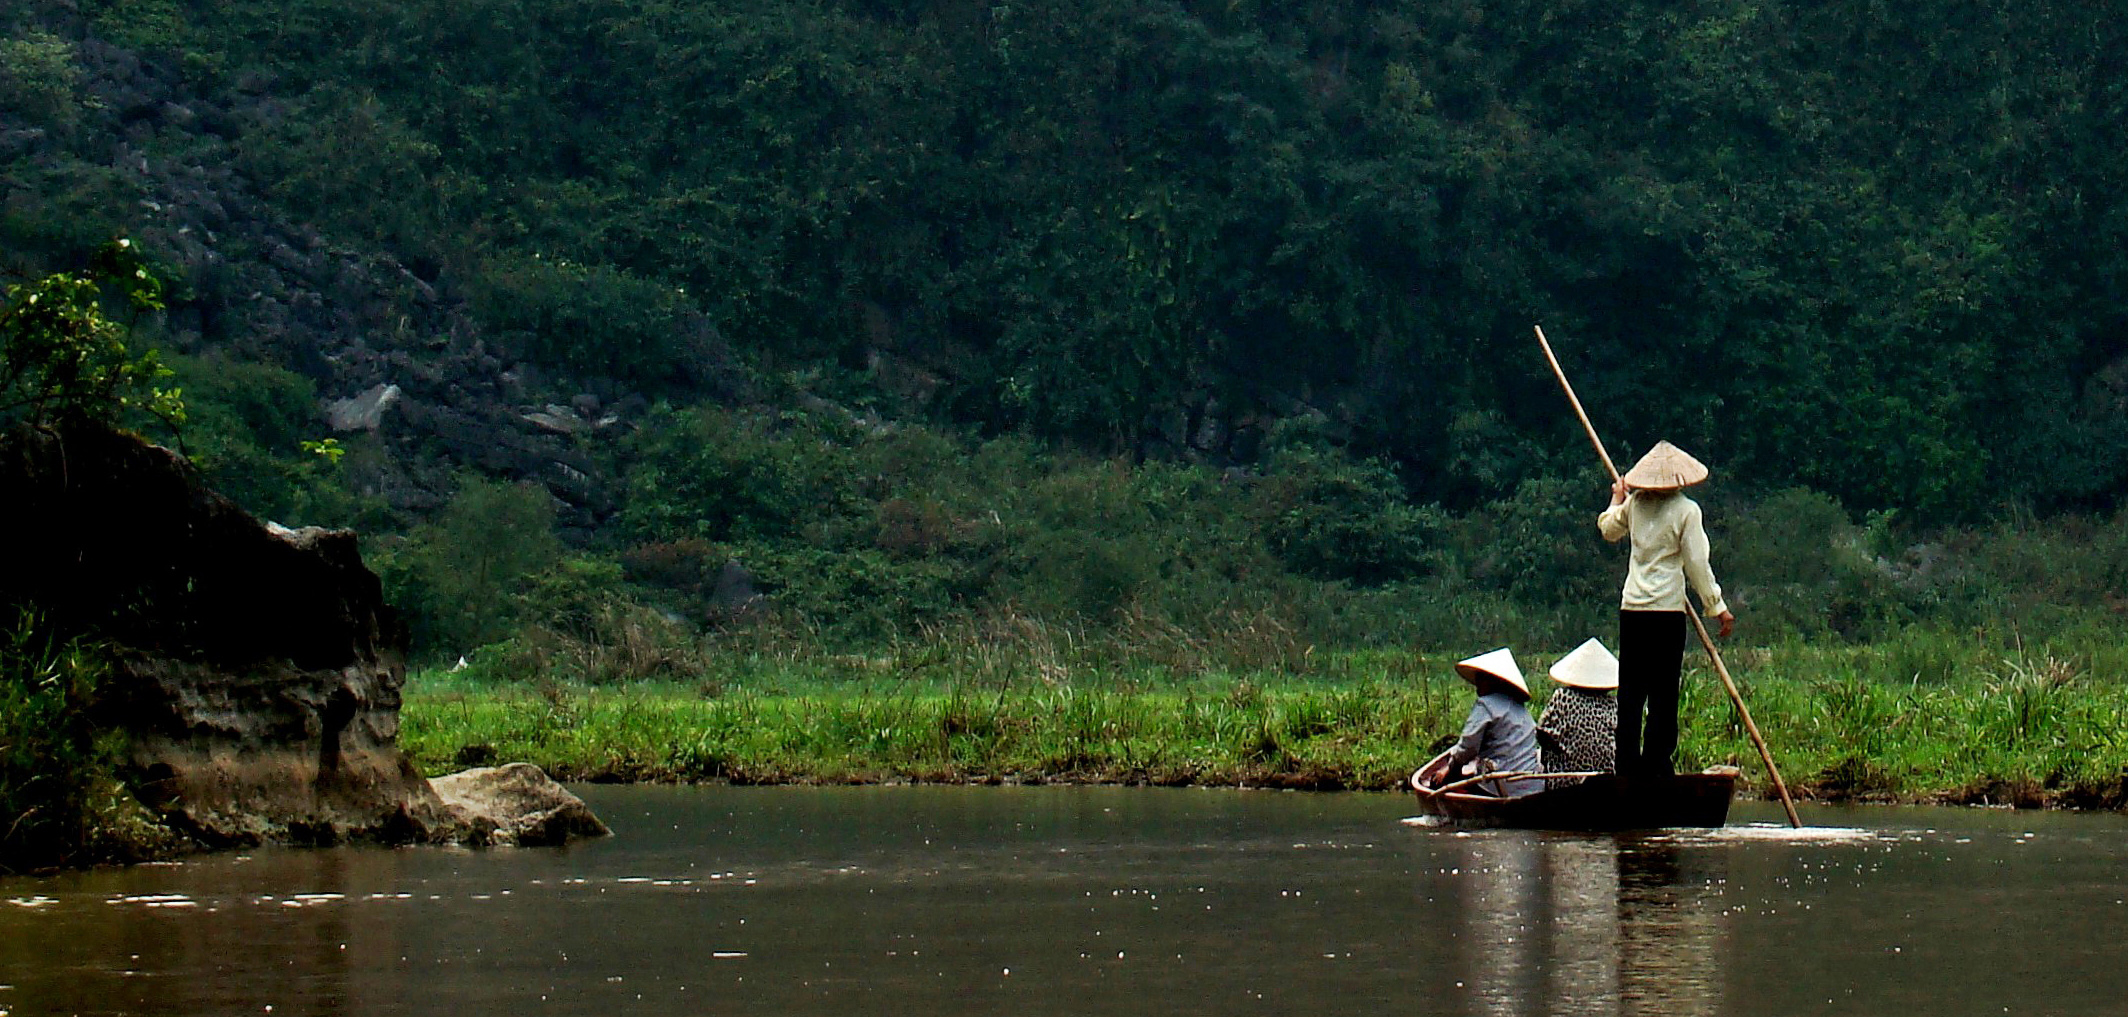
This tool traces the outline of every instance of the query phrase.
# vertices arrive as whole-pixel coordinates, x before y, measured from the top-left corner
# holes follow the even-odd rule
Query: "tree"
[[[550,496],[533,484],[510,484],[469,476],[462,479],[458,491],[434,521],[417,528],[377,563],[391,599],[411,615],[417,651],[461,653],[505,637],[515,622],[512,597],[521,591],[527,578],[552,564],[562,553],[554,533]]]
[[[184,410],[180,391],[159,384],[172,373],[162,365],[154,349],[134,354],[128,346],[129,328],[106,315],[106,306],[115,298],[135,312],[161,308],[161,283],[146,268],[129,241],[121,239],[101,250],[86,270],[53,274],[36,281],[9,287],[0,314],[0,424],[40,427],[79,419],[115,423],[142,412],[174,427],[183,422]]]

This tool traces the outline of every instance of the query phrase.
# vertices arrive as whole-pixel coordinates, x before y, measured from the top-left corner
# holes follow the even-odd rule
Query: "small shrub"
[[[509,635],[518,619],[521,602],[516,599],[527,579],[557,560],[562,550],[554,534],[551,498],[543,489],[467,476],[438,517],[370,556],[392,602],[406,613],[412,627],[416,651],[449,658]]]
[[[785,426],[768,418],[707,407],[689,411],[653,413],[631,445],[635,460],[626,477],[628,493],[620,521],[623,534],[642,543],[685,540],[732,541],[797,538],[806,527],[847,513],[856,496],[849,488],[848,451],[817,426],[805,421]]]
[[[12,627],[0,634],[0,870],[60,864],[81,853],[94,839],[91,793],[107,780],[114,746],[100,741],[89,712],[104,665],[92,649],[77,641],[61,640],[47,630],[34,611],[20,610]]]
[[[1436,508],[1410,505],[1394,472],[1380,460],[1355,460],[1341,451],[1322,445],[1306,445],[1275,452],[1258,487],[1258,499],[1266,515],[1265,536],[1274,553],[1291,571],[1320,580],[1346,580],[1365,586],[1418,577],[1431,570],[1444,519]]]
[[[1623,547],[1606,544],[1596,528],[1596,517],[1602,506],[1600,492],[1592,493],[1586,485],[1552,477],[1522,481],[1512,497],[1487,505],[1459,521],[1459,546],[1468,579],[1481,587],[1504,592],[1525,603],[1540,605],[1607,605],[1615,609],[1618,589],[1625,567]]]

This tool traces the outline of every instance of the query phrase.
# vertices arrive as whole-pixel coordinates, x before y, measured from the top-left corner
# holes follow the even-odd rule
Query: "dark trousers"
[[[1669,775],[1674,772],[1673,757],[1678,737],[1679,682],[1688,620],[1683,612],[1621,610],[1619,632],[1619,677],[1617,737],[1617,770],[1625,776]],[[1642,714],[1646,710],[1645,731]]]

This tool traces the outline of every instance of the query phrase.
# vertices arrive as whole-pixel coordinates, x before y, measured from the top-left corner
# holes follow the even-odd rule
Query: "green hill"
[[[0,23],[0,249],[18,275],[71,265],[114,234],[131,235],[173,282],[169,311],[138,326],[178,364],[195,410],[189,449],[215,479],[270,516],[362,525],[437,654],[507,635],[519,619],[612,598],[697,625],[745,601],[718,571],[729,559],[807,631],[878,640],[965,615],[1006,613],[1189,626],[1260,616],[1328,640],[1465,639],[1602,626],[1616,563],[1588,530],[1602,487],[1528,332],[1543,323],[1620,459],[1668,437],[1715,466],[1710,504],[1744,613],[1779,633],[1866,635],[1915,616],[1960,621],[2063,600],[2104,620],[2121,565],[2059,565],[2088,539],[2118,542],[2128,475],[2128,321],[2123,302],[2128,95],[2113,68],[2125,31],[2105,9],[2070,2],[1391,2],[431,0],[22,0]],[[334,471],[306,460],[297,443],[334,433],[350,451]],[[475,540],[493,518],[519,519],[533,537]]]

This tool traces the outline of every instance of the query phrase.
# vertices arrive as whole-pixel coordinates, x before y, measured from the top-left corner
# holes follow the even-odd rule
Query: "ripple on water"
[[[197,902],[184,894],[142,894],[110,897],[105,901],[109,905],[135,905],[150,908],[190,908],[198,906]]]
[[[1791,844],[1834,844],[1863,843],[1901,839],[1900,832],[1847,827],[1807,826],[1794,829],[1782,824],[1755,823],[1708,829],[1681,829],[1652,832],[1640,835],[1646,841],[1668,844],[1786,843]],[[1399,820],[1403,825],[1416,828],[1440,828],[1453,826],[1454,820],[1444,817],[1427,815],[1408,817]],[[1457,830],[1458,835],[1473,831]]]
[[[1883,831],[1860,828],[1815,826],[1791,827],[1782,824],[1754,823],[1709,829],[1673,830],[1646,835],[1649,841],[1668,844],[1703,844],[1716,845],[1732,843],[1834,844],[1867,843],[1902,839],[1901,831]]]

